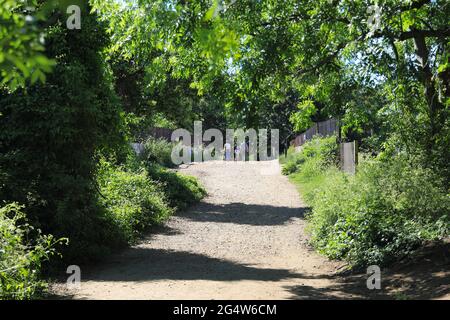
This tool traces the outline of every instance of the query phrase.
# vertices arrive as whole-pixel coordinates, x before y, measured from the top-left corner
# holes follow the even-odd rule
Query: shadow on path
[[[310,286],[302,285],[287,287],[284,288],[292,293],[292,299],[338,299],[343,296],[338,293],[344,293],[348,296],[359,299],[450,299],[450,243],[445,241],[444,243],[431,243],[420,250],[412,257],[399,262],[394,266],[388,269],[382,269],[381,290],[368,290],[366,284],[367,276],[363,274],[336,275],[331,286],[324,288],[315,288]]]
[[[179,215],[192,221],[207,222],[228,223],[259,226],[269,226],[282,225],[288,223],[293,219],[298,218],[304,218],[305,212],[309,209],[305,208],[280,207],[267,205],[258,205],[239,203],[232,203],[221,205],[202,202],[187,212]]]
[[[202,280],[225,281],[251,280],[268,281],[277,281],[285,279],[292,279],[297,278],[308,279],[315,278],[299,273],[294,273],[289,270],[283,269],[270,269],[260,268],[250,265],[241,264],[228,260],[215,258],[200,254],[182,251],[176,251],[163,249],[137,248],[129,249],[115,261],[111,261],[95,272],[93,276],[85,275],[84,280],[107,281],[148,281],[165,280],[169,279],[174,280]]]

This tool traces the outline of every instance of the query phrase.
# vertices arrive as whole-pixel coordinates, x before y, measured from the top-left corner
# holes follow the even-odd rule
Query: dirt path
[[[203,202],[190,210],[174,217],[140,244],[117,255],[101,266],[83,273],[81,289],[71,293],[75,299],[267,299],[349,297],[349,293],[340,290],[334,279],[336,265],[319,256],[307,247],[304,232],[304,207],[294,186],[289,183],[288,179],[280,174],[277,166],[275,175],[266,175],[274,163],[204,163],[182,168],[181,172],[199,177],[209,194]]]
[[[330,262],[312,251],[308,246],[304,231],[305,223],[303,216],[305,209],[295,188],[279,171],[279,167],[275,164],[275,174],[267,175],[273,168],[273,163],[211,163],[197,164],[182,168],[181,172],[199,177],[210,195],[199,205],[170,219],[164,226],[153,232],[140,244],[112,257],[108,261],[93,269],[82,269],[82,280],[81,289],[68,292],[62,284],[54,286],[57,295],[77,299],[309,299],[355,298],[379,298],[396,297],[395,291],[401,287],[401,298],[450,298],[448,281],[450,274],[447,257],[437,265],[434,258],[426,258],[412,270],[409,262],[405,271],[383,272],[385,289],[376,293],[367,289],[365,274],[341,277],[336,274],[339,264]],[[438,251],[446,252],[448,245]]]

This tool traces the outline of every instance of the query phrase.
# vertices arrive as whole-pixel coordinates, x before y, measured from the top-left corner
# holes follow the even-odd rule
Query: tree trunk
[[[431,136],[429,140],[431,149],[433,147],[435,139],[440,131],[441,127],[439,116],[444,107],[442,103],[439,100],[439,95],[436,86],[436,82],[429,64],[429,53],[424,36],[420,34],[415,34],[414,40],[417,58],[419,62],[419,78],[425,88],[425,97],[429,108],[430,128],[430,132]]]

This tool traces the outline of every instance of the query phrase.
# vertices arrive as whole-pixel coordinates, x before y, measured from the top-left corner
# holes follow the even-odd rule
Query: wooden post
[[[340,158],[341,170],[350,174],[355,174],[357,169],[358,159],[358,146],[356,141],[352,141],[352,142],[345,143],[341,143],[340,146]]]

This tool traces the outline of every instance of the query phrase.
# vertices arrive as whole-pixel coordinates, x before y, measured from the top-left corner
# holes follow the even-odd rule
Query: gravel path
[[[307,246],[304,231],[305,222],[303,216],[305,210],[295,187],[281,174],[277,163],[272,162],[234,163],[211,162],[184,167],[179,171],[198,177],[207,189],[209,195],[203,202],[191,209],[174,217],[138,245],[112,257],[102,265],[83,273],[81,289],[71,293],[73,298],[84,299],[273,299],[352,297],[351,293],[341,289],[334,275],[337,265],[316,254]]]

